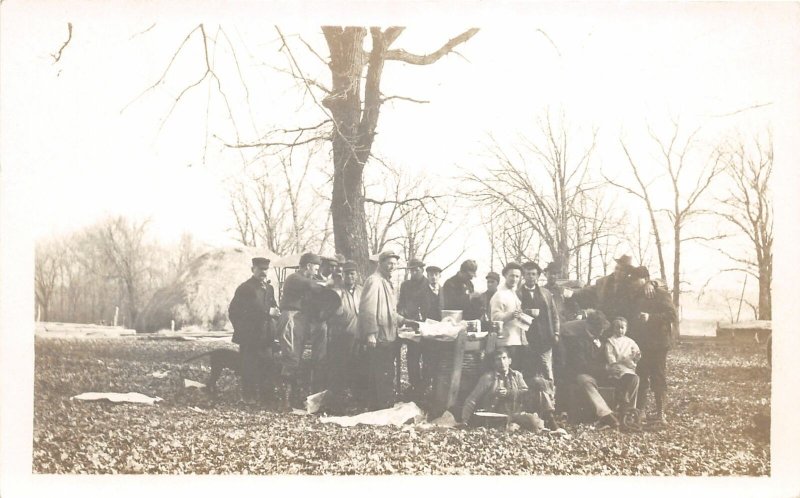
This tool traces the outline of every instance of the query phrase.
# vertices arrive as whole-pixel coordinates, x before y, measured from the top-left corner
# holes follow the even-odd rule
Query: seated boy
[[[623,317],[615,317],[611,325],[611,333],[605,345],[606,367],[611,384],[615,387],[615,396],[618,410],[622,413],[635,407],[636,403],[639,381],[639,377],[635,372],[637,363],[641,357],[640,349],[634,340],[626,336],[628,325],[627,320]]]

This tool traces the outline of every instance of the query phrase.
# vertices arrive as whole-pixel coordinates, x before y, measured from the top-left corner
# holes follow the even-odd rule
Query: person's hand
[[[502,398],[506,397],[508,394],[508,390],[506,389],[507,388],[501,387],[497,389],[497,395]]]
[[[612,375],[617,376],[621,376],[623,373],[623,366],[617,363],[610,366],[610,370]]]
[[[655,294],[655,286],[652,281],[645,283],[644,290],[645,295],[649,300],[649,298],[653,298]]]
[[[555,334],[553,338],[553,342],[554,344],[558,344],[560,341],[560,334]]]
[[[639,317],[643,322],[647,322],[649,318],[649,313],[643,312],[641,312],[639,316]]]
[[[367,336],[367,347],[370,348],[375,348],[377,343],[376,335],[375,334],[371,334]]]
[[[512,312],[512,317],[516,319],[520,317],[522,312],[520,311],[522,310],[516,310]]]
[[[272,317],[276,317],[276,318],[280,316],[280,309],[275,307],[271,308],[270,309],[269,315]]]

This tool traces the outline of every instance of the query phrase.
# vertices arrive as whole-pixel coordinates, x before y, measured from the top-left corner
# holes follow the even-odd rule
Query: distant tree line
[[[184,235],[176,245],[165,245],[154,241],[149,231],[149,221],[134,221],[121,216],[106,219],[76,232],[39,241],[36,246],[35,265],[35,295],[37,320],[46,321],[112,324],[117,313],[117,324],[132,327],[138,313],[158,289],[178,278],[192,260],[200,254],[200,248],[190,235]]]

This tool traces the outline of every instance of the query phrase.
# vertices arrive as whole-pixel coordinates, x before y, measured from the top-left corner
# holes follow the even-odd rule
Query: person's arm
[[[668,292],[659,292],[656,296],[655,311],[650,314],[649,320],[656,320],[665,322],[674,323],[678,321],[677,311]]]
[[[244,317],[244,312],[243,307],[245,298],[244,293],[244,286],[240,285],[236,290],[228,308],[228,316],[235,330],[240,327],[241,322]]]
[[[624,359],[624,363],[631,369],[635,369],[638,362],[641,357],[641,352],[638,346],[635,341],[631,340],[630,339],[629,343],[631,347],[630,354]]]
[[[358,318],[359,328],[363,339],[373,345],[376,341],[378,329],[377,318],[378,294],[378,290],[374,283],[375,279],[368,277],[361,292],[361,297],[359,305],[359,313]]]
[[[516,310],[512,309],[509,309],[508,303],[503,298],[503,296],[496,293],[491,300],[491,315],[492,321],[500,321],[507,322],[515,317],[514,315]]]
[[[483,374],[480,378],[477,384],[465,401],[462,409],[461,422],[467,424],[473,413],[479,400],[481,400],[486,394],[490,388],[492,383],[492,378],[490,374]]]

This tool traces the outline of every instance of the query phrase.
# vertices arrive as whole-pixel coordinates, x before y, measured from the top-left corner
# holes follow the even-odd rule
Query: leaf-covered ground
[[[763,348],[691,341],[679,345],[669,356],[670,395],[667,408],[670,424],[664,429],[634,433],[595,430],[591,425],[567,425],[570,437],[482,429],[418,431],[408,426],[402,428],[342,427],[320,423],[317,417],[278,413],[239,404],[234,375],[225,373],[220,381],[221,396],[213,401],[202,391],[182,388],[182,376],[203,382],[208,374],[207,358],[188,364],[180,363],[190,356],[219,346],[208,343],[114,339],[81,340],[36,338],[33,470],[38,473],[365,474],[562,474],[632,475],[769,475],[769,438],[770,376]],[[89,391],[139,392],[165,399],[153,406],[104,402],[69,401],[70,396]],[[154,371],[170,371],[164,379],[151,376]]]

